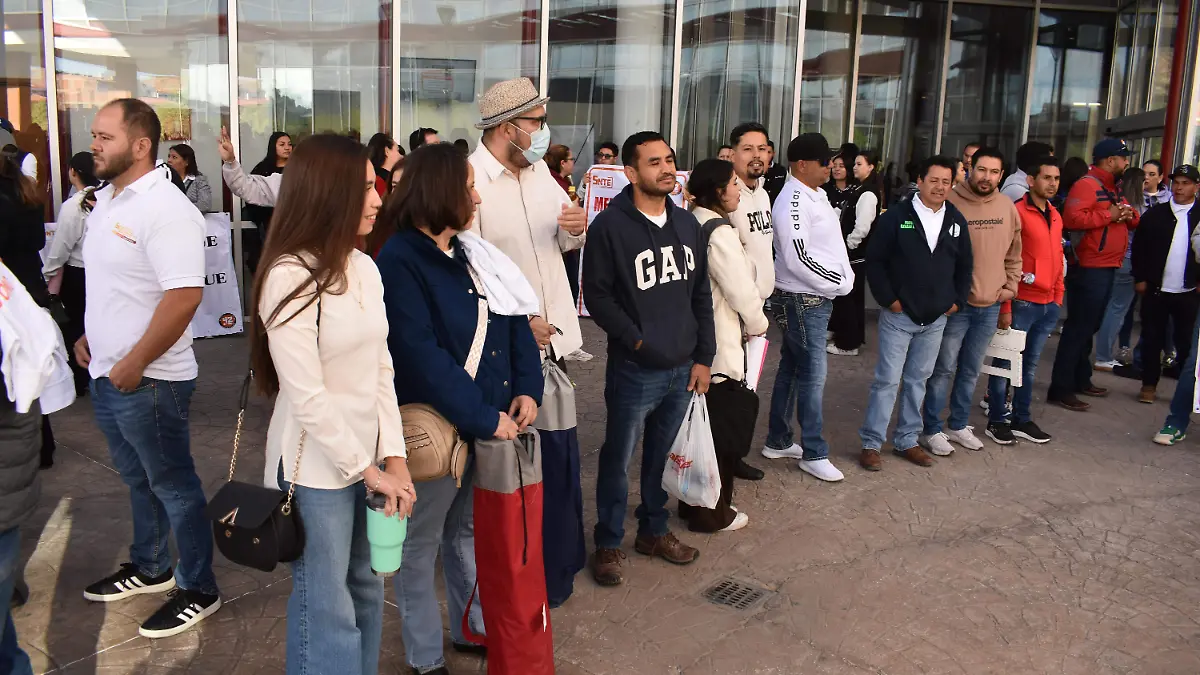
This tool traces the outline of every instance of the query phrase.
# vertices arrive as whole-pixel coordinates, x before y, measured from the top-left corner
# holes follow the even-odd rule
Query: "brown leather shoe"
[[[934,461],[920,446],[913,446],[904,450],[894,449],[893,453],[913,463],[923,467],[929,467],[933,465]]]
[[[635,551],[643,555],[656,556],[677,565],[686,565],[695,561],[699,556],[699,550],[686,545],[679,541],[672,533],[668,532],[667,534],[657,537],[646,535],[639,535],[635,541]]]
[[[591,569],[594,580],[601,586],[616,586],[623,584],[623,576],[621,571],[622,561],[626,556],[624,552],[617,548],[602,548],[596,550],[591,560]]]
[[[1106,388],[1094,386],[1090,386],[1078,392],[1087,396],[1100,398],[1108,396],[1109,390]]]
[[[1090,404],[1083,401],[1073,394],[1069,394],[1065,396],[1054,398],[1048,397],[1047,401],[1058,405],[1068,410],[1081,412],[1086,411],[1090,408]]]
[[[1138,398],[1138,401],[1142,403],[1151,404],[1155,403],[1156,399],[1156,386],[1143,386],[1140,391]]]
[[[861,452],[859,460],[860,465],[865,469],[869,471],[880,471],[882,467],[881,456],[878,449],[863,448]]]

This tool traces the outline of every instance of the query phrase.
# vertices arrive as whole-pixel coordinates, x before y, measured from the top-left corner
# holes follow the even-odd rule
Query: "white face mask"
[[[510,144],[519,149],[526,160],[531,164],[533,164],[542,159],[549,148],[551,143],[551,135],[548,124],[543,124],[540,129],[530,134],[511,122],[508,123],[531,138],[531,146],[527,149],[522,149],[510,140]]]

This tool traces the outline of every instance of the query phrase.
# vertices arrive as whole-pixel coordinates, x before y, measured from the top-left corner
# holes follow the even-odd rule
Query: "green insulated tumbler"
[[[385,516],[386,496],[377,492],[368,497],[367,512],[367,533],[370,546],[371,567],[375,574],[382,577],[390,577],[399,570],[402,560],[403,546],[407,531],[407,519],[402,519],[396,516],[389,517]]]

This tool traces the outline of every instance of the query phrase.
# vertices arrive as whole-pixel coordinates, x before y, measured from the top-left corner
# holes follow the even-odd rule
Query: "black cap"
[[[828,162],[833,154],[825,137],[819,133],[812,132],[803,134],[793,139],[789,144],[787,150],[787,158],[789,162],[810,161]]]
[[[1168,177],[1173,180],[1177,177],[1182,177],[1190,180],[1194,182],[1200,183],[1200,169],[1193,165],[1184,164],[1177,167],[1174,170]]]
[[[1128,157],[1133,154],[1131,150],[1123,139],[1105,138],[1100,141],[1094,146],[1093,155],[1094,161],[1098,162],[1109,157],[1116,156]]]

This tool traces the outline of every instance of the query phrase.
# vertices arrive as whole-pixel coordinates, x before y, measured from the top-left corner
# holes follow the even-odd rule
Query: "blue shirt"
[[[395,385],[398,404],[423,403],[431,405],[467,438],[492,438],[499,422],[498,410],[507,412],[514,398],[525,394],[540,404],[543,390],[540,354],[526,316],[502,316],[489,311],[489,323],[478,373],[473,382],[464,366],[475,332],[478,314],[476,288],[467,269],[467,259],[456,238],[452,240],[453,256],[446,255],[431,238],[419,231],[406,228],[386,241],[376,260],[384,286],[384,298],[389,326],[388,343],[396,372]]]

